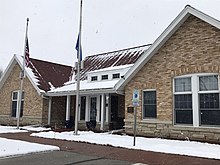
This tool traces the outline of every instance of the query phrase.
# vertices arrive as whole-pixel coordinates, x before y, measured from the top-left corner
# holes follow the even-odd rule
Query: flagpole
[[[16,116],[17,118],[17,129],[19,129],[20,120],[21,106],[22,101],[23,85],[23,80],[25,76],[25,60],[26,46],[27,40],[28,26],[29,18],[27,18],[26,28],[25,37],[24,51],[23,56],[23,60],[22,69],[20,73],[21,84],[20,85],[20,90],[18,96],[18,104]]]
[[[80,2],[80,15],[79,30],[79,34],[78,38],[79,36],[78,40],[79,38],[78,50],[77,55],[78,59],[77,68],[77,88],[76,103],[75,119],[75,135],[77,135],[78,129],[78,120],[79,104],[80,104],[79,102],[80,98],[79,100],[80,94],[80,73],[81,57],[81,37],[82,21],[82,0]]]

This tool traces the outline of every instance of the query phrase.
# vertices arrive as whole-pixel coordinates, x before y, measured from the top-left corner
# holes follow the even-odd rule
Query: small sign
[[[134,107],[127,107],[127,113],[134,113]]]
[[[133,106],[139,106],[139,92],[136,88],[133,93],[133,99],[132,100]]]

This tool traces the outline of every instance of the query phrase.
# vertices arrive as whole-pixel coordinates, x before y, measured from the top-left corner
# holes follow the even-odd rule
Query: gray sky
[[[184,8],[188,4],[205,13],[219,20],[220,20],[220,0],[83,0],[83,21],[82,36],[83,58],[86,56],[104,52],[152,43]],[[26,18],[30,19],[29,24],[28,39],[29,37],[30,57],[63,64],[72,65],[76,59],[76,52],[75,47],[79,26],[79,4],[80,0],[0,0],[0,67],[5,68],[8,64],[14,54],[22,55],[24,50],[24,45]]]

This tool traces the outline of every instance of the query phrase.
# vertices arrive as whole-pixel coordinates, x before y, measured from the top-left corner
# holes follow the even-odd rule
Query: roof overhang
[[[11,60],[9,64],[3,74],[3,75],[0,80],[0,89],[1,89],[9,76],[15,65],[18,64],[20,67],[21,69],[23,66],[21,60],[16,56],[18,55],[14,55]],[[42,96],[42,94],[43,96],[45,92],[39,89],[35,82],[32,79],[29,74],[25,71],[25,74],[26,76],[30,81],[33,86],[36,90],[38,94]]]
[[[171,23],[164,31],[155,41],[147,50],[136,62],[133,67],[132,66],[124,76],[124,79],[121,79],[115,86],[116,90],[123,90],[125,86],[139,71],[150,59],[164,44],[176,31],[186,20],[190,15],[192,15],[214,26],[219,29],[220,27],[220,22],[217,20],[194,8],[190,6],[187,5],[180,13]]]
[[[101,94],[105,93],[103,94],[115,93],[120,94],[124,94],[124,92],[123,91],[119,91],[115,92],[117,91],[113,88],[104,88],[100,89],[94,89],[84,90],[80,90],[80,95],[94,95]],[[54,92],[48,92],[47,91],[46,96],[50,97],[61,96],[76,95],[77,93],[77,91],[75,90],[70,90],[70,91]]]

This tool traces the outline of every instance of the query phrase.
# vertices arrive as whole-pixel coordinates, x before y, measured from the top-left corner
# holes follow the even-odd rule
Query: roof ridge
[[[147,46],[151,46],[153,44],[146,44],[144,45],[143,45],[132,47],[121,49],[116,50],[107,52],[100,53],[91,55],[86,56],[88,57],[97,56],[106,54],[113,53],[121,51],[129,50],[143,47]]]
[[[63,66],[68,67],[72,67],[72,66],[64,64],[62,64],[54,62],[43,60],[34,58],[30,58],[31,60],[35,60],[41,62],[50,63],[51,64]]]

